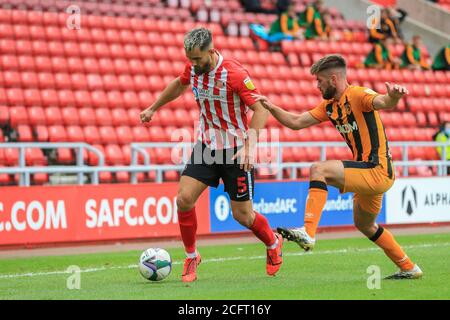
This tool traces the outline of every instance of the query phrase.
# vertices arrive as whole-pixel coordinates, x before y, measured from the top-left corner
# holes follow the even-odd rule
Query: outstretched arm
[[[289,128],[294,130],[298,130],[309,127],[316,124],[320,123],[320,121],[313,117],[309,112],[305,112],[300,115],[288,112],[270,102],[267,97],[260,95],[254,95],[257,101],[260,101],[265,109],[267,109],[280,123]]]
[[[388,92],[384,95],[380,95],[374,98],[373,102],[373,106],[375,110],[387,109],[391,109],[396,107],[399,101],[404,95],[409,93],[407,89],[401,85],[393,84],[386,82],[385,84]]]
[[[156,111],[161,107],[171,101],[177,98],[186,90],[189,85],[183,85],[180,80],[180,77],[178,77],[171,82],[170,82],[157,99],[152,105],[140,113],[141,122],[146,122],[150,121]]]

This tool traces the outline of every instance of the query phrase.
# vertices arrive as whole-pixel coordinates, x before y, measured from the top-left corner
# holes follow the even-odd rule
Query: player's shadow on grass
[[[173,284],[182,283],[182,281],[177,279],[165,279],[161,281],[140,281],[136,284],[139,285],[152,287],[150,286],[159,287],[166,285]]]

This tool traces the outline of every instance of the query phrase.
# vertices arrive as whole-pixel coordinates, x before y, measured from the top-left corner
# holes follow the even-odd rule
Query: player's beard
[[[200,67],[201,66],[194,66],[194,71],[196,75],[199,75],[210,72],[211,70],[211,63],[212,65],[211,56],[208,62],[204,65]]]
[[[209,72],[210,68],[210,64],[208,63],[202,67],[194,67],[194,71],[196,75],[201,75],[205,73]]]
[[[327,100],[330,99],[331,99],[335,96],[337,89],[336,87],[330,84],[322,94],[323,98]]]

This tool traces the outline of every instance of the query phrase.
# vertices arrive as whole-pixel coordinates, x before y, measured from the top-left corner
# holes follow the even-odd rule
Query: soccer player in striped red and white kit
[[[264,128],[268,115],[262,104],[254,99],[250,94],[259,92],[255,87],[246,69],[237,61],[225,58],[213,47],[211,31],[204,28],[197,28],[187,33],[184,40],[185,53],[189,61],[183,73],[169,84],[154,103],[140,114],[141,122],[149,122],[158,108],[179,97],[190,85],[200,111],[199,138],[193,149],[191,158],[181,176],[177,198],[178,216],[181,235],[187,256],[182,277],[183,282],[191,282],[197,280],[197,267],[202,260],[196,248],[196,234],[197,224],[195,204],[200,195],[208,186],[217,187],[221,178],[230,197],[233,216],[240,224],[250,229],[265,245],[267,249],[266,273],[274,276],[282,264],[282,250],[283,240],[281,236],[273,232],[266,218],[253,210],[252,200],[254,193],[254,158],[259,130]],[[248,125],[246,115],[249,107],[254,113]]]

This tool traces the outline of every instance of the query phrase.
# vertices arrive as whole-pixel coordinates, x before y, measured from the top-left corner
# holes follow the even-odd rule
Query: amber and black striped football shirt
[[[373,100],[379,94],[368,88],[356,86],[347,86],[339,101],[332,99],[323,101],[309,112],[313,117],[322,122],[330,120],[346,142],[353,154],[353,160],[367,162],[382,166],[386,171],[389,177],[393,177],[392,161],[384,128],[378,111],[373,108]]]

